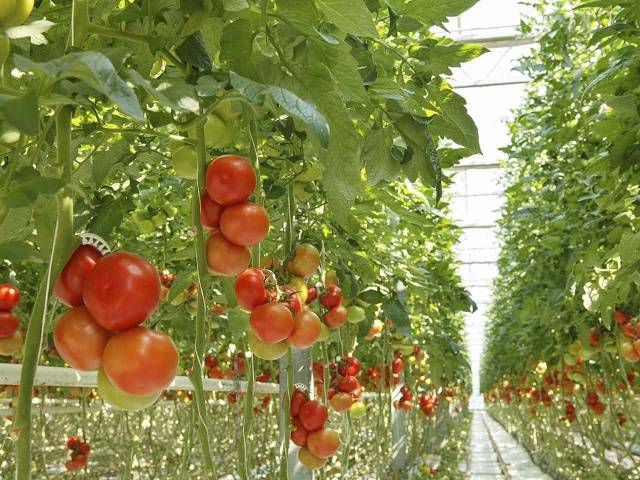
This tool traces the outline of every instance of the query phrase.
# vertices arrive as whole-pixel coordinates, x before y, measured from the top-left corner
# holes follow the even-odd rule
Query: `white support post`
[[[313,398],[312,357],[312,353],[311,349],[299,350],[293,348],[293,378],[294,384],[302,384],[306,386],[309,392],[311,398]],[[298,461],[298,452],[299,448],[287,439],[289,447],[288,452],[288,476],[289,480],[313,480],[315,475]],[[285,402],[287,387],[287,357],[285,356],[280,361],[280,398],[281,402]],[[280,418],[281,425],[289,425],[290,419],[288,418]],[[283,412],[283,408],[279,411]]]
[[[395,408],[393,404],[396,400],[400,400],[402,396],[400,390],[404,384],[401,383],[393,390],[391,395],[392,423],[391,421],[392,437],[391,466],[394,471],[403,471],[406,469],[407,457],[407,443],[406,420],[406,411],[399,408]]]

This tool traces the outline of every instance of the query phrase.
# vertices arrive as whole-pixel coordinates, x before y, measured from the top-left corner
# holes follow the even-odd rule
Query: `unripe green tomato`
[[[120,390],[110,382],[103,370],[99,370],[97,376],[97,390],[101,398],[112,406],[118,409],[130,411],[140,410],[151,406],[159,397],[161,393],[145,396],[136,396],[130,395]]]
[[[158,212],[157,214],[152,217],[152,219],[154,226],[158,227],[162,226],[166,223],[167,217],[164,212]]]
[[[191,301],[186,304],[187,309],[190,314],[195,316],[197,312],[197,302],[195,301]]]
[[[8,26],[17,26],[22,25],[25,21],[30,15],[33,9],[34,4],[34,0],[17,0],[14,14],[8,22]]]
[[[330,330],[327,325],[323,322],[321,322],[321,329],[320,334],[317,340],[319,342],[324,342],[328,340],[330,334]]]
[[[0,25],[4,27],[10,26],[9,23],[12,19],[16,12],[17,0],[0,0]]]
[[[142,212],[140,211],[136,211],[132,213],[132,218],[134,222],[134,223],[138,224],[146,219],[146,215]]]
[[[367,412],[367,410],[366,406],[363,402],[359,401],[355,401],[351,406],[350,409],[350,413],[352,417],[357,418],[364,416]]]
[[[366,318],[366,314],[365,310],[361,307],[356,305],[352,305],[347,308],[348,316],[348,322],[354,324],[360,323],[362,321]]]
[[[0,37],[0,65],[3,65],[7,60],[9,56],[11,47],[9,38],[4,37]]]
[[[197,155],[195,151],[191,146],[183,145],[172,152],[171,161],[172,159],[172,165],[176,173],[179,177],[191,180],[195,180],[197,177]]]
[[[232,144],[234,129],[232,123],[226,124],[218,117],[215,115],[210,115],[207,120],[204,127],[204,132],[206,145],[210,148],[225,148]]]
[[[140,232],[144,234],[149,234],[153,232],[155,227],[153,221],[146,219],[138,223],[138,227]]]
[[[241,106],[238,101],[230,100],[223,100],[220,104],[213,109],[213,113],[218,117],[225,123],[229,123],[236,119],[241,113]]]
[[[170,204],[166,204],[168,205],[163,206],[163,209],[168,218],[173,218],[177,215],[178,211],[178,209],[174,206]]]

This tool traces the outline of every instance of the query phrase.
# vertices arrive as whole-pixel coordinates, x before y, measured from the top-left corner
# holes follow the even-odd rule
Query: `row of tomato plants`
[[[31,405],[34,374],[44,352],[47,361],[93,369],[101,367],[101,395],[112,403],[144,399],[136,408],[152,402],[169,383],[178,365],[192,380],[194,429],[206,471],[214,470],[212,436],[207,420],[207,398],[202,386],[208,352],[232,345],[246,353],[247,389],[238,435],[238,474],[248,479],[255,442],[253,404],[256,357],[286,356],[287,397],[293,392],[290,344],[307,345],[333,327],[327,338],[335,356],[349,354],[357,343],[393,325],[403,339],[417,334],[429,356],[425,378],[439,389],[443,384],[466,385],[468,370],[460,339],[460,312],[473,306],[456,275],[451,250],[458,234],[437,204],[441,193],[442,167],[479,150],[476,130],[461,100],[440,77],[452,66],[483,53],[479,46],[465,49],[421,37],[422,32],[474,3],[470,1],[428,15],[397,4],[391,11],[375,2],[336,3],[331,9],[321,2],[257,2],[122,3],[108,0],[96,7],[83,0],[74,0],[59,7],[42,2],[34,12],[38,20],[19,30],[3,29],[17,53],[5,60],[2,119],[3,167],[7,173],[0,210],[2,274],[24,292],[17,313],[26,332],[16,413],[10,436],[15,440],[16,478],[28,479],[33,471]],[[69,259],[89,266],[83,253],[73,255],[82,230],[102,236],[116,251],[100,258],[74,292],[81,301],[67,314],[50,296]],[[308,312],[299,294],[324,285],[331,297],[330,270],[335,270],[346,304]],[[250,314],[240,304],[235,280],[212,277],[210,272],[226,278],[239,275],[275,303],[250,305]],[[310,282],[290,278],[306,248],[320,270]],[[393,355],[390,344],[365,350],[362,357],[373,366]],[[284,425],[279,449],[281,476],[286,476],[289,425]],[[89,328],[98,342],[63,341],[72,336],[63,326],[86,325],[76,338],[85,339]],[[213,173],[222,164],[239,174],[227,181]],[[176,277],[163,293],[156,270]],[[300,340],[293,329],[301,324],[314,334]],[[389,45],[376,37],[386,26],[393,35]],[[260,312],[278,313],[273,331]],[[451,148],[438,141],[447,136],[466,148]],[[360,326],[341,328],[350,312]],[[400,407],[408,408],[412,393],[405,389]],[[434,412],[435,400],[423,400],[421,408]],[[256,271],[263,257],[280,259]],[[430,50],[438,50],[440,62],[429,62]],[[83,448],[71,442],[77,460]],[[316,352],[327,366],[328,351]],[[280,405],[288,417],[289,398]]]
[[[638,17],[629,1],[589,2],[577,8],[572,2],[540,2],[540,20],[527,24],[526,31],[540,36],[540,46],[520,64],[533,81],[511,127],[512,145],[508,148],[506,202],[500,226],[504,246],[500,257],[483,371],[483,390],[491,411],[515,433],[553,476],[560,478],[639,478],[636,427],[640,420],[636,382],[640,345],[638,341],[637,260],[638,224],[636,198],[639,179],[633,153],[637,147],[638,118],[632,111],[640,104],[634,86],[638,73]],[[615,34],[621,27],[625,34]]]

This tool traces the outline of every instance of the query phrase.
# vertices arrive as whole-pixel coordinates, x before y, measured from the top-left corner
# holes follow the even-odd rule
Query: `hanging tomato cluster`
[[[407,385],[403,385],[400,390],[401,397],[393,402],[393,405],[395,408],[407,411],[413,407],[413,403],[412,401],[413,397],[413,393]]]
[[[88,443],[80,441],[77,436],[70,436],[66,445],[70,452],[71,459],[65,462],[65,467],[67,471],[73,472],[82,469],[87,463],[90,450],[90,446]]]
[[[307,394],[304,390],[296,388],[292,394],[290,408],[291,422],[295,429],[291,434],[291,441],[300,448],[298,455],[300,462],[310,470],[315,470],[324,466],[328,458],[336,453],[340,445],[340,440],[338,432],[325,426],[329,416],[327,407],[317,400],[310,400]]]
[[[303,278],[293,277],[282,292],[278,287],[275,275],[272,271],[250,268],[239,274],[235,283],[235,292],[237,303],[241,308],[250,312],[250,329],[248,339],[249,347],[257,357],[267,360],[274,360],[283,356],[289,347],[301,349],[309,348],[321,337],[322,326],[319,317],[307,307],[302,305],[308,300],[308,290]],[[319,265],[319,254],[313,246],[305,245],[316,253],[315,258],[305,260],[303,272],[306,276],[315,273]]]
[[[247,201],[254,192],[257,181],[255,173],[246,158],[238,155],[224,155],[214,159],[207,168],[206,181],[206,189],[201,198],[201,224],[210,230],[205,246],[208,269],[212,274],[228,277],[236,276],[245,270],[250,265],[251,254],[249,248],[265,239],[269,230],[269,220],[268,213],[261,205]]]
[[[58,318],[53,337],[56,349],[60,355],[71,367],[84,371],[98,371],[98,391],[103,398],[117,408],[136,410],[151,405],[171,382],[175,376],[178,363],[178,351],[172,339],[165,334],[140,326],[155,310],[160,300],[160,283],[157,271],[142,257],[125,251],[114,252],[103,257],[96,248],[83,244],[76,249],[66,264],[57,280],[54,291],[60,301],[71,308]]]
[[[331,329],[337,329],[344,325],[348,319],[348,311],[342,304],[343,299],[340,287],[337,284],[337,279],[328,281],[336,283],[327,283],[327,277],[325,277],[326,292],[320,297],[320,304],[327,310],[324,314],[323,319],[326,325]]]
[[[0,284],[0,355],[12,355],[22,346],[23,340],[22,335],[19,330],[19,318],[11,311],[19,304],[20,298],[20,293],[17,287],[11,284]]]
[[[431,395],[421,394],[419,397],[419,406],[421,410],[425,416],[430,417],[434,416],[437,411],[440,404],[440,397],[436,395]]]
[[[350,409],[356,401],[360,400],[362,392],[362,387],[356,376],[360,373],[361,367],[360,361],[352,355],[347,355],[339,360],[337,367],[332,369],[332,375],[330,387],[326,394],[333,409],[337,412],[344,412]]]

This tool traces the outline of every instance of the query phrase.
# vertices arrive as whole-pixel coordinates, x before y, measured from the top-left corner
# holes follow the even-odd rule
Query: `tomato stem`
[[[56,218],[53,236],[50,247],[51,254],[45,275],[42,276],[32,311],[26,335],[18,401],[14,426],[14,431],[16,438],[16,480],[27,480],[31,478],[32,394],[37,366],[40,355],[49,300],[55,281],[74,247],[73,236],[73,200],[68,189],[63,189],[56,196]],[[61,179],[70,180],[73,160],[71,152],[71,122],[73,110],[71,106],[62,106],[56,114],[56,130],[57,160]]]
[[[209,472],[213,472],[214,468],[209,443],[209,435],[205,419],[206,413],[205,394],[203,386],[203,370],[202,366],[204,361],[207,337],[206,308],[205,299],[208,275],[205,256],[204,233],[200,217],[200,200],[204,185],[206,162],[206,149],[204,137],[204,124],[196,126],[196,149],[198,158],[197,167],[197,176],[192,195],[192,217],[193,227],[196,232],[194,244],[197,269],[196,274],[196,280],[198,287],[196,319],[196,334],[192,370],[189,377],[194,387],[194,405],[197,424],[197,431],[203,453],[205,466]]]

